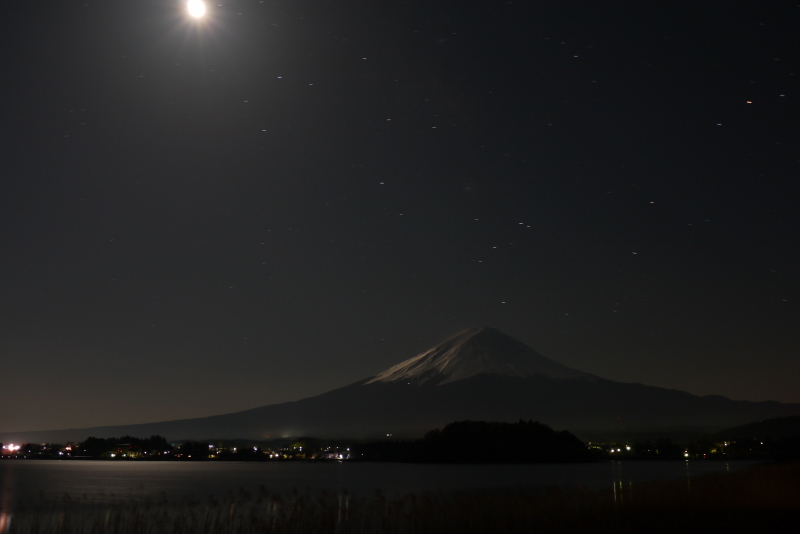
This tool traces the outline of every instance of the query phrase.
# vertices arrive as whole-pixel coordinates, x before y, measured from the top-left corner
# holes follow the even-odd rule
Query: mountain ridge
[[[431,430],[459,420],[510,421],[533,420],[583,436],[644,430],[660,432],[669,429],[719,430],[763,419],[800,415],[800,404],[785,404],[774,401],[734,401],[718,395],[702,397],[685,392],[633,383],[616,382],[566,367],[537,353],[522,343],[492,328],[478,327],[465,330],[430,349],[375,375],[312,397],[226,414],[197,418],[131,425],[120,425],[56,431],[13,432],[0,433],[0,442],[38,441],[79,441],[89,436],[106,437],[123,435],[146,436],[158,434],[178,441],[188,439],[264,439],[293,436],[313,436],[323,438],[373,439],[383,436],[416,438]]]

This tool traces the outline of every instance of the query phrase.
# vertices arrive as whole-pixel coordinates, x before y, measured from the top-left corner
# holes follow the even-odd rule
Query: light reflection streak
[[[0,534],[6,533],[10,531],[11,522],[13,514],[12,513],[14,501],[14,495],[13,488],[14,478],[9,469],[2,470],[3,478],[0,482],[2,484],[0,487]]]

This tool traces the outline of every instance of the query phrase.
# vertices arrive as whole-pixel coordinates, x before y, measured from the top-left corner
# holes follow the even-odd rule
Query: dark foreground
[[[280,495],[264,490],[254,495],[243,492],[223,500],[169,502],[164,496],[145,501],[93,504],[90,499],[64,497],[55,502],[41,502],[10,514],[0,512],[0,533],[50,534],[83,533],[151,534],[170,533],[204,534],[221,533],[383,533],[586,532],[781,532],[800,519],[800,464],[760,465],[743,472],[706,475],[688,480],[662,481],[598,490],[560,490],[449,494],[414,494],[393,498],[378,494],[368,496],[330,493],[305,494],[296,492]]]

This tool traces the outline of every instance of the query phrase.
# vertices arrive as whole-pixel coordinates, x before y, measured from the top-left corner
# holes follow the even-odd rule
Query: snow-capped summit
[[[405,382],[417,385],[440,385],[465,379],[480,374],[495,374],[518,377],[527,377],[539,375],[552,379],[573,379],[596,380],[596,376],[566,367],[537,353],[533,349],[493,328],[485,327],[472,327],[447,340],[439,345],[388,369],[374,376],[365,383],[386,382]]]

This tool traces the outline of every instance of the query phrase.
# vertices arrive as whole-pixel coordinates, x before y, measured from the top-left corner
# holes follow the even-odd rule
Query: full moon
[[[200,0],[188,0],[187,5],[188,10],[190,15],[194,17],[202,17],[205,13],[206,10],[204,2]]]

